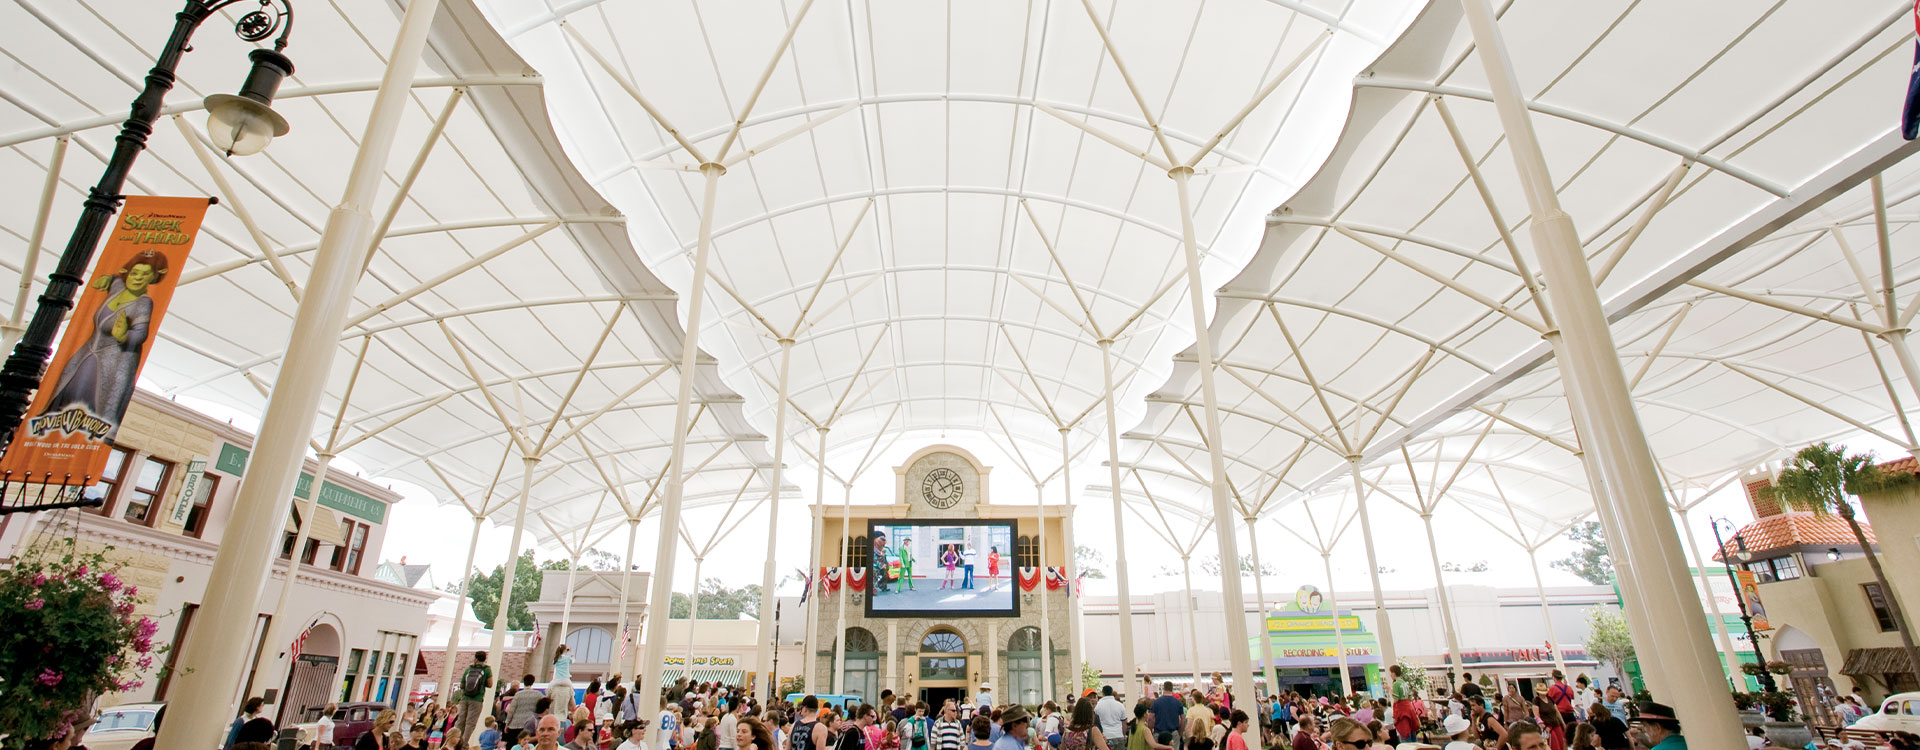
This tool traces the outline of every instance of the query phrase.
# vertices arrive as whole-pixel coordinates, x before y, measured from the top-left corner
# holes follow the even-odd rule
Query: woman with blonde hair
[[[394,750],[400,747],[399,743],[390,743],[389,735],[398,719],[398,715],[393,709],[384,709],[376,717],[371,728],[357,739],[353,746],[354,750]]]
[[[1211,718],[1211,712],[1200,708],[1196,706],[1188,721],[1187,733],[1185,747],[1189,750],[1214,750],[1216,745],[1212,737],[1213,722]]]
[[[1348,717],[1342,716],[1333,719],[1329,724],[1328,741],[1332,750],[1358,750],[1370,747],[1373,741],[1371,734],[1366,726]]]

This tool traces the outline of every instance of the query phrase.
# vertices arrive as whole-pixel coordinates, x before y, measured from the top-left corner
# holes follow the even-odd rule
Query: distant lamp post
[[[1757,664],[1760,668],[1756,676],[1765,692],[1776,692],[1778,688],[1773,676],[1766,668],[1767,662],[1759,642],[1739,578],[1731,564],[1726,564],[1726,569]],[[1723,563],[1729,563],[1736,559],[1742,564],[1748,563],[1752,556],[1734,523],[1725,518],[1714,518],[1711,523]],[[1736,548],[1730,554],[1723,536],[1722,525],[1726,527],[1726,533],[1731,534]]]
[[[1841,559],[1841,551],[1836,547],[1830,547],[1826,553],[1827,559],[1830,561],[1837,561]]]
[[[135,160],[144,149],[168,92],[175,84],[177,67],[199,25],[218,12],[237,5],[252,6],[235,23],[234,32],[243,42],[260,42],[279,33],[271,49],[256,49],[249,55],[254,65],[238,95],[215,95],[207,98],[209,137],[230,156],[259,153],[273,137],[286,134],[289,124],[269,106],[282,80],[294,71],[290,60],[282,53],[294,23],[290,0],[189,0],[175,16],[175,25],[115,141],[115,149],[98,183],[90,191],[76,226],[20,340],[0,371],[0,437],[9,436],[21,421],[52,353],[54,335],[70,309],[100,240],[122,200],[122,189]]]

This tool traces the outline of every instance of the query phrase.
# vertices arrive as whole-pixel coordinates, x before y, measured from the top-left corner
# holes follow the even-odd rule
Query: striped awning
[[[1903,673],[1912,671],[1902,647],[1876,647],[1874,648],[1859,648],[1849,650],[1840,671],[1843,675],[1877,677],[1884,674]]]
[[[697,668],[691,671],[690,681],[701,683],[717,682],[724,685],[737,686],[743,685],[745,680],[745,671],[738,669],[705,669]],[[678,666],[668,665],[666,673],[669,679],[676,678],[682,673]]]

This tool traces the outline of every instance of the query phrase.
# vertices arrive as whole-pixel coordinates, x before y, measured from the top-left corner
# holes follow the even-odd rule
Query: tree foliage
[[[1222,568],[1220,557],[1216,554],[1207,556],[1198,562],[1198,566],[1203,573],[1216,576],[1220,575]],[[1248,575],[1256,573],[1251,554],[1243,554],[1240,559],[1240,571],[1242,575]],[[1263,562],[1259,569],[1258,574],[1264,576],[1273,576],[1278,575],[1278,570],[1273,564]],[[1160,575],[1178,575],[1183,572],[1179,567],[1167,566],[1161,566]]]
[[[1599,662],[1611,664],[1623,672],[1626,664],[1634,658],[1635,652],[1624,616],[1619,611],[1595,606],[1588,611],[1589,633],[1586,640],[1587,653]]]
[[[1101,685],[1101,671],[1089,662],[1083,661],[1080,666],[1081,683],[1080,688],[1084,690],[1098,689]]]
[[[1598,522],[1588,521],[1574,526],[1566,532],[1567,538],[1579,544],[1580,548],[1568,557],[1549,562],[1551,567],[1567,571],[1594,585],[1611,585],[1614,578],[1614,569],[1604,532]]]
[[[1103,567],[1105,563],[1103,553],[1091,547],[1084,545],[1077,545],[1075,552],[1075,569],[1078,574],[1089,579],[1103,579],[1107,577]]]
[[[532,550],[526,550],[516,561],[515,580],[507,619],[508,628],[514,630],[526,630],[534,628],[534,619],[525,603],[539,599],[542,570],[567,570],[568,562],[560,559],[536,564]],[[487,575],[473,575],[468,584],[469,599],[475,614],[483,624],[492,627],[498,612],[501,591],[504,585],[505,565],[500,565]]]
[[[730,620],[737,619],[742,615],[757,618],[761,599],[761,587],[757,584],[751,584],[737,588],[730,588],[717,578],[707,578],[700,584],[699,619],[713,619]],[[670,618],[685,619],[691,610],[691,598],[686,594],[674,592],[671,599]]]

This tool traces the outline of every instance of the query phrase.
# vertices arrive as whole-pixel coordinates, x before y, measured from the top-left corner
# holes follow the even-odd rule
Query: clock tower
[[[986,503],[987,478],[991,470],[983,465],[968,451],[952,445],[935,445],[922,449],[911,456],[900,466],[895,468],[897,501],[907,506],[907,518],[977,518],[977,506]]]

